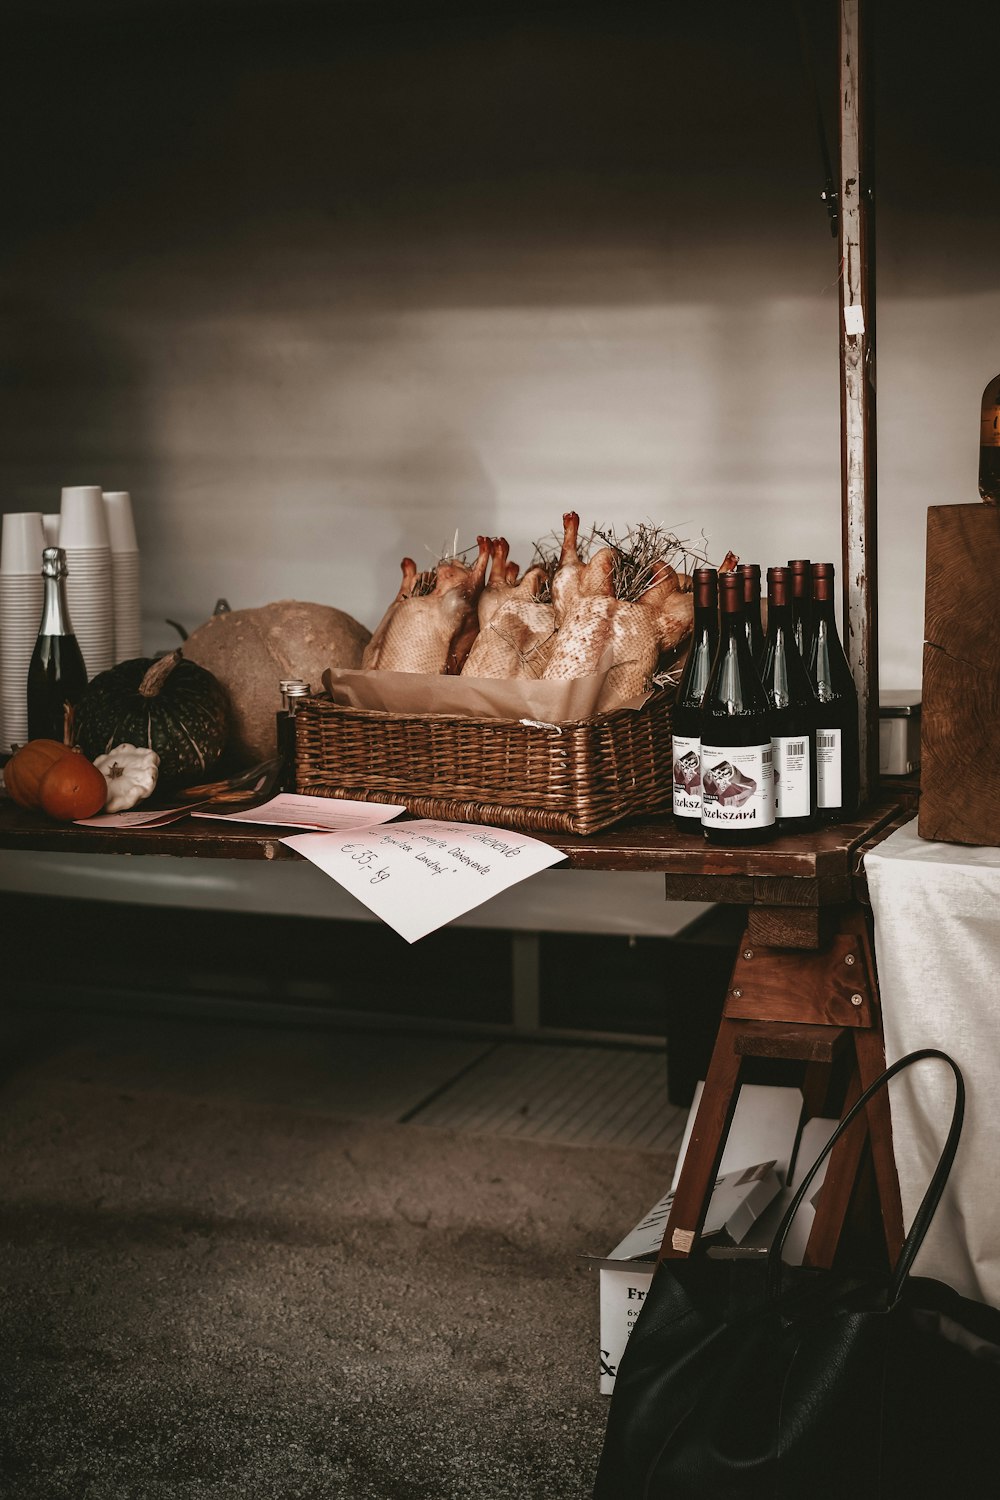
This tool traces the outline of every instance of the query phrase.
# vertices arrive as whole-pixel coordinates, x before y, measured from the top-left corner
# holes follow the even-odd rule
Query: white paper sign
[[[547,844],[523,834],[485,826],[420,819],[387,827],[357,829],[346,834],[299,834],[281,840],[323,870],[411,943],[528,877],[559,862],[565,855]]]
[[[230,813],[202,811],[194,813],[196,817],[271,826],[299,827],[317,830],[336,830],[361,826],[370,827],[389,821],[405,810],[403,806],[372,804],[365,801],[296,794],[280,794],[256,807]]]
[[[864,311],[862,304],[850,304],[845,306],[843,311],[845,330],[845,334],[857,336],[864,334],[865,330]]]

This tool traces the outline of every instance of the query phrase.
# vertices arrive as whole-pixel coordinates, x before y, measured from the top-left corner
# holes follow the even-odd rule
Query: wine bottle
[[[719,641],[717,572],[714,568],[705,567],[694,570],[694,625],[693,640],[672,711],[673,811],[679,827],[683,830],[697,832],[701,826],[701,722],[702,702]]]
[[[768,629],[761,664],[761,678],[769,702],[775,800],[775,825],[780,832],[800,832],[815,826],[817,811],[816,740],[816,700],[806,667],[795,642],[791,597],[792,577],[790,569],[773,567],[767,570],[768,598]]]
[[[817,699],[817,793],[818,815],[821,822],[834,822],[853,817],[858,810],[860,781],[859,720],[857,689],[837,629],[834,610],[834,564],[814,563],[812,567],[813,587],[813,634],[809,670],[810,680]]]
[[[71,744],[75,705],[87,686],[88,678],[82,654],[70,622],[65,593],[66,561],[64,548],[46,547],[42,555],[42,575],[44,582],[43,605],[38,635],[29,664],[27,683],[28,734],[31,739],[46,738]]]
[[[987,385],[983,394],[981,408],[979,463],[979,492],[982,500],[992,505],[1000,504],[1000,375],[996,375]]]
[[[767,697],[750,653],[744,621],[744,585],[741,573],[723,573],[719,578],[721,613],[720,642],[704,697],[702,713],[702,826],[708,843],[736,846],[759,842],[771,836],[774,830],[774,788]]]
[[[743,580],[743,601],[744,623],[752,660],[755,666],[759,665],[764,645],[764,636],[761,619],[761,568],[759,564],[740,564],[738,570]]]
[[[794,638],[803,662],[808,664],[811,650],[811,614],[812,586],[811,563],[809,559],[788,560],[787,566],[791,573],[792,591],[791,607],[792,611],[792,627]]]

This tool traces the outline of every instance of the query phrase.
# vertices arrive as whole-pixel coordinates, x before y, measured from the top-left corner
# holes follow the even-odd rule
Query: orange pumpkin
[[[107,799],[108,787],[102,772],[77,750],[54,761],[39,782],[39,799],[41,808],[52,818],[65,821],[91,817],[100,811]]]
[[[4,783],[12,799],[19,805],[28,809],[36,809],[40,806],[39,788],[41,780],[55,762],[71,754],[71,747],[51,739],[37,738],[30,741],[16,751],[4,769]]]

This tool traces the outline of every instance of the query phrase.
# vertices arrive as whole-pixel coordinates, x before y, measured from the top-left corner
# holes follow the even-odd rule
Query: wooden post
[[[838,225],[840,256],[840,320],[843,626],[845,647],[859,695],[862,802],[866,800],[878,784],[878,688],[876,479],[875,314],[875,261],[868,38],[874,0],[840,0],[840,171],[838,195]]]

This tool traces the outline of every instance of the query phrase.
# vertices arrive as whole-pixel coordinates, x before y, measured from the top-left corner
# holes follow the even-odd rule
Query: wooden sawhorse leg
[[[794,1058],[813,1064],[829,1064],[843,1051],[853,1052],[845,1110],[884,1069],[884,1051],[875,968],[865,921],[861,913],[850,913],[822,952],[792,951],[756,946],[746,934],[736,961],[702,1095],[665,1232],[660,1258],[684,1257],[691,1252],[702,1229],[737,1100],[744,1060],[751,1056]],[[882,1091],[832,1152],[806,1254],[808,1265],[831,1266],[838,1245],[867,1137],[870,1142],[883,1231],[890,1263],[895,1264],[903,1241],[902,1214],[893,1153],[888,1098]]]

